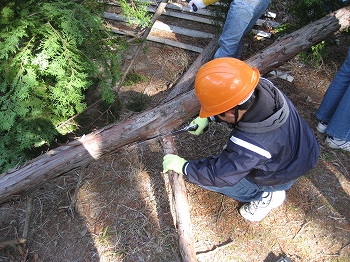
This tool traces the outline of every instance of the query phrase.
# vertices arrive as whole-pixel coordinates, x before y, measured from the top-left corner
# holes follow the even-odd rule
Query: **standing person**
[[[195,81],[195,89],[196,95],[201,105],[199,115],[191,124],[198,124],[199,128],[191,133],[197,135],[201,134],[210,121],[223,121],[229,123],[233,128],[225,148],[219,155],[197,160],[186,160],[174,154],[165,155],[163,161],[163,171],[173,170],[178,173],[184,175],[188,181],[210,190],[221,193],[242,202],[248,202],[240,207],[239,212],[246,219],[252,221],[261,221],[272,209],[281,205],[285,198],[285,190],[289,189],[299,177],[303,175],[313,167],[317,161],[319,154],[319,147],[315,135],[287,97],[267,79],[261,78],[258,70],[235,58],[218,58],[208,62],[199,69]]]
[[[319,132],[327,134],[326,143],[329,147],[337,149],[342,149],[350,152],[350,47],[348,50],[348,55],[346,59],[328,88],[324,96],[320,106],[316,114],[316,116],[319,121],[317,128]]]
[[[223,28],[222,33],[218,41],[219,47],[214,56],[214,58],[229,57],[240,58],[242,50],[242,40],[243,36],[247,34],[252,28],[256,22],[263,14],[266,10],[271,0],[256,0],[252,1],[240,0],[233,0],[230,5]],[[203,8],[218,1],[219,0],[191,0],[188,5],[193,9],[194,5],[199,9]]]

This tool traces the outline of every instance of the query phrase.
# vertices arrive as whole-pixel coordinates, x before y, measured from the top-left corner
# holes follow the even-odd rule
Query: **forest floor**
[[[157,139],[147,143],[130,145],[117,152],[106,155],[85,167],[60,176],[35,189],[26,195],[0,205],[0,262],[5,261],[134,261],[181,261],[178,245],[178,237],[171,206],[171,191],[168,186],[166,174],[162,173],[163,148]],[[222,195],[201,188],[186,182],[197,261],[220,262],[226,261],[263,262],[275,262],[284,255],[295,262],[350,261],[350,153],[331,149],[324,144],[325,135],[317,133],[315,113],[328,86],[346,57],[350,41],[349,33],[328,39],[328,57],[317,66],[301,56],[297,56],[278,69],[295,78],[291,82],[269,75],[265,75],[290,98],[317,136],[321,149],[319,161],[313,169],[297,181],[287,193],[287,198],[282,206],[272,211],[262,222],[254,223],[244,220],[238,212],[239,202]],[[139,55],[133,66],[133,71],[148,80],[132,86],[123,86],[119,93],[124,102],[134,102],[146,95],[149,109],[160,103],[176,82],[199,54],[147,41],[147,50]],[[227,141],[230,131],[224,124],[210,124],[208,131],[198,137],[183,133],[175,137],[178,154],[188,160],[219,154]],[[97,129],[109,123],[116,116],[97,106],[82,125]],[[245,38],[242,61],[272,43],[274,38],[260,41],[251,36]],[[1,247],[2,242],[22,238],[28,206],[32,206],[27,243]],[[121,121],[137,113],[125,107],[117,119]],[[132,50],[125,57],[126,66],[132,55]],[[195,41],[205,47],[207,42]],[[286,18],[282,13],[276,17]]]

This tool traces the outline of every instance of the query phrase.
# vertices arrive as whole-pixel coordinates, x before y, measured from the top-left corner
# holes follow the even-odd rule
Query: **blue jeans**
[[[262,186],[258,185],[252,181],[245,178],[242,178],[238,183],[231,187],[227,186],[227,187],[204,186],[200,186],[212,191],[220,193],[232,198],[241,202],[250,202],[256,200],[258,201],[262,199],[262,194],[265,192],[270,192],[286,190],[290,188],[294,184],[296,180],[289,181],[289,182],[281,185],[273,186]]]
[[[215,52],[214,58],[229,57],[240,58],[241,53],[242,49],[242,37],[246,34],[251,30],[255,23],[261,16],[266,10],[271,0],[233,0],[228,11],[223,30],[218,42],[219,44],[219,49]]]
[[[350,48],[349,48],[347,57],[345,61],[337,73],[335,77],[328,88],[324,96],[320,106],[316,114],[317,119],[329,124],[326,130],[326,133],[331,136],[337,138],[341,140],[350,141]]]

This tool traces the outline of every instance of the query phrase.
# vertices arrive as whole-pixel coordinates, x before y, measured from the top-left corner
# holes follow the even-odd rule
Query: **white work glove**
[[[191,13],[192,11],[196,12],[199,9],[205,8],[206,6],[203,2],[202,0],[191,0],[189,3]],[[194,4],[197,8],[196,10],[193,6]]]
[[[190,124],[190,126],[193,125],[197,124],[198,126],[198,128],[194,131],[190,131],[188,132],[194,135],[198,135],[202,134],[204,129],[208,126],[209,120],[206,118],[202,118],[198,117],[194,119]]]

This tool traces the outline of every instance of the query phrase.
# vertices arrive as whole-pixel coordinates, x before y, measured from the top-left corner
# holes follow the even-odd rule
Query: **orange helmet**
[[[226,58],[219,58],[209,61],[200,68],[195,79],[195,89],[196,95],[201,105],[199,116],[203,118],[220,114],[227,111],[243,102],[248,98],[249,98],[259,81],[260,75],[259,71],[255,68],[253,68],[244,62],[238,59],[225,57]]]

